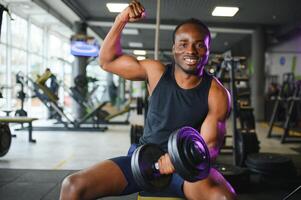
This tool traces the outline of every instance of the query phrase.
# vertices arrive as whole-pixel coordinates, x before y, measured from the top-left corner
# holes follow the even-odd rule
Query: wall
[[[285,73],[290,72],[294,72],[297,77],[301,77],[301,34],[300,36],[293,38],[275,46],[269,48],[266,52],[266,63],[265,65],[266,75],[278,75],[278,82],[281,83],[282,81],[282,75]]]

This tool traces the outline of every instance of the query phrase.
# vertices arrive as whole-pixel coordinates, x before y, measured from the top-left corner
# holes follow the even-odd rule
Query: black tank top
[[[140,139],[140,145],[148,143],[152,143],[159,144],[166,152],[167,148],[167,144],[169,136],[172,132],[184,126],[190,126],[198,130],[199,130],[208,112],[208,95],[212,79],[212,77],[205,72],[203,75],[203,79],[199,85],[191,89],[183,89],[178,86],[174,76],[174,65],[167,65],[165,71],[153,91],[151,96],[149,98],[149,106],[147,116],[145,122],[143,135]]]

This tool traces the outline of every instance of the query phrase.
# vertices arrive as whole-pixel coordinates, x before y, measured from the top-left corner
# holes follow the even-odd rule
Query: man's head
[[[195,19],[191,19],[184,21],[177,26],[173,33],[173,47],[172,49],[176,66],[183,70],[186,73],[194,75],[201,75],[205,64],[207,63],[209,55],[209,49],[211,38],[210,33],[208,27],[199,20]]]

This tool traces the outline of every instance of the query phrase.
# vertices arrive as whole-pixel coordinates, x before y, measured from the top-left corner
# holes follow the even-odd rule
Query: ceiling
[[[249,38],[254,30],[258,27],[263,27],[267,37],[267,45],[274,45],[287,39],[293,37],[300,32],[301,24],[301,0],[201,0],[161,0],[161,5],[160,21],[161,25],[159,41],[160,59],[169,59],[172,43],[171,39],[172,31],[177,24],[183,20],[191,17],[200,19],[208,25],[212,33],[216,35],[212,41],[211,53],[222,53],[233,48],[238,45],[243,46],[245,41],[250,42]],[[31,0],[45,9],[71,28],[74,21],[81,20],[86,22],[91,30],[98,35],[100,40],[104,38],[113,22],[117,13],[110,13],[105,4],[110,2],[119,3],[128,3],[131,1],[125,0]],[[148,57],[152,58],[154,50],[156,16],[157,0],[140,0],[146,10],[146,18],[141,21],[127,25],[139,29],[139,35],[122,35],[122,47],[130,52],[134,48],[129,46],[129,42],[139,42],[143,43],[142,49],[148,50]],[[211,13],[215,6],[236,6],[240,9],[236,15],[232,18],[211,16]],[[246,44],[249,48],[250,44]]]

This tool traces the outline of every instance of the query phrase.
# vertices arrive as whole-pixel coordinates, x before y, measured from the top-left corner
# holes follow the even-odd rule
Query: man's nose
[[[191,54],[195,54],[196,53],[196,49],[194,45],[192,44],[190,45],[188,45],[187,50],[187,52]]]

